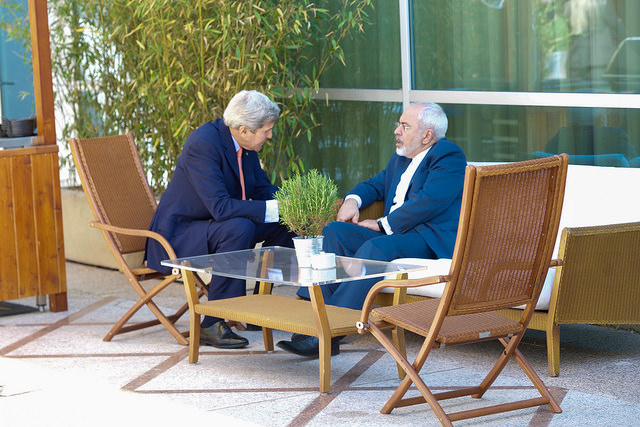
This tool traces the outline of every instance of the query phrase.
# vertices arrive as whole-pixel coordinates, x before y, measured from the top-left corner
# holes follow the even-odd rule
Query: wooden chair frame
[[[371,332],[402,368],[406,375],[396,391],[382,409],[381,413],[389,413],[396,407],[428,403],[443,425],[451,425],[453,421],[548,404],[552,412],[559,413],[561,409],[540,378],[517,348],[531,318],[549,266],[558,230],[566,177],[568,159],[566,154],[547,159],[481,167],[467,166],[460,221],[451,269],[449,275],[407,280],[385,280],[375,284],[366,298],[358,328],[360,334]],[[419,374],[431,350],[442,345],[457,345],[497,339],[504,348],[494,365],[479,385],[433,394]],[[494,382],[512,357],[517,362],[539,393],[539,397],[446,414],[439,400],[468,396],[480,399]],[[408,288],[447,282],[441,298],[371,309],[376,296],[384,287]],[[523,234],[537,236],[518,245],[518,256],[488,259],[481,248],[504,223],[508,233],[524,217],[521,228],[533,231]],[[407,329],[425,338],[413,364],[407,360],[404,349],[391,341],[381,330],[391,326]],[[533,212],[520,212],[520,202],[510,210],[504,207],[489,214],[485,213],[487,204],[499,199],[528,200],[530,188],[536,191],[535,206]],[[511,179],[505,186],[511,194],[507,198],[500,194],[485,199],[484,194],[504,177]],[[517,322],[500,314],[498,310],[522,305],[526,306]],[[516,239],[504,239],[502,234],[493,246],[508,254]],[[414,398],[402,398],[413,383],[422,395]]]
[[[181,333],[175,326],[175,322],[189,309],[186,302],[174,313],[168,316],[163,313],[153,300],[156,295],[181,277],[179,274],[163,274],[149,268],[132,266],[124,255],[144,250],[146,239],[150,238],[160,242],[170,258],[176,258],[176,254],[170,244],[163,236],[147,229],[157,205],[156,200],[146,178],[132,135],[128,133],[121,135],[84,139],[70,138],[70,146],[74,161],[86,196],[95,219],[88,224],[100,230],[113,256],[139,298],[133,306],[118,320],[104,337],[104,341],[109,341],[116,335],[162,324],[180,344],[187,345],[186,333]],[[148,307],[157,319],[128,325],[127,321],[144,306]],[[141,282],[151,279],[161,279],[160,282],[147,291]],[[201,288],[198,295],[205,293],[206,286],[198,279]]]

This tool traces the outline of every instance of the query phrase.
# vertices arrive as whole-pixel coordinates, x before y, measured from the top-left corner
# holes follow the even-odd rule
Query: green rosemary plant
[[[316,170],[312,169],[307,174],[294,176],[288,179],[284,180],[279,190],[275,193],[274,198],[278,201],[280,220],[292,232],[301,237],[313,237],[321,235],[323,229],[326,224],[335,218],[335,204],[338,198],[338,190],[336,184],[329,178],[322,175]]]

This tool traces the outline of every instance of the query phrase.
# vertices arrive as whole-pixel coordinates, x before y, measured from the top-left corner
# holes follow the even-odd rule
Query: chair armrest
[[[382,289],[387,287],[402,288],[412,288],[431,285],[449,281],[451,276],[447,275],[440,275],[438,276],[432,276],[424,278],[397,280],[383,280],[375,284],[370,290],[365,299],[362,310],[360,320],[356,325],[359,334],[364,334],[368,328],[369,316],[373,302],[376,296]]]
[[[95,221],[89,221],[89,226],[105,231],[112,232],[118,234],[151,238],[157,241],[161,244],[168,255],[169,259],[175,259],[177,257],[170,243],[160,234],[149,230],[124,228],[102,223]]]
[[[359,220],[361,221],[365,219],[376,219],[384,216],[384,201],[375,201],[370,205],[364,208],[360,209],[359,216]]]

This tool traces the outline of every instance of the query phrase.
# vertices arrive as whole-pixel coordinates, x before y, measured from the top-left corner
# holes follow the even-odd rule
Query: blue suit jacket
[[[362,200],[362,207],[365,207],[377,200],[385,200],[385,214],[394,234],[406,233],[411,230],[417,231],[439,258],[452,258],[460,213],[465,170],[467,162],[464,153],[458,146],[443,138],[432,146],[413,176],[403,205],[389,214],[397,186],[411,159],[393,154],[386,168],[370,179],[358,184],[348,193],[358,195]]]
[[[192,132],[188,138],[178,159],[174,174],[161,199],[150,225],[149,229],[163,235],[172,245],[178,257],[208,254],[207,229],[210,221],[222,221],[236,217],[245,217],[257,223],[264,223],[266,206],[265,200],[272,199],[277,187],[272,185],[261,166],[256,152],[244,150],[242,161],[247,201],[242,201],[242,196],[236,152],[229,129],[220,118],[212,122],[208,122]],[[160,266],[160,261],[167,259],[167,254],[157,242],[148,239],[146,251],[148,266],[159,271],[169,271],[166,267]]]

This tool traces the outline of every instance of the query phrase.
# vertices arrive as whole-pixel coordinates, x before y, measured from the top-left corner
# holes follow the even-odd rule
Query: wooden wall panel
[[[16,233],[17,249],[16,255],[18,274],[18,297],[22,298],[27,296],[38,295],[38,264],[36,248],[36,234],[34,218],[33,189],[31,178],[31,156],[27,155],[13,157],[12,174],[13,186],[14,220]]]
[[[66,277],[63,241],[61,197],[59,187],[57,145],[7,150],[0,152],[0,229],[2,233],[2,240],[7,243],[0,248],[0,300],[13,299],[41,295],[50,295],[51,311],[66,310]]]
[[[34,83],[34,96],[36,103],[36,113],[38,133],[38,144],[56,144],[55,120],[54,111],[54,98],[52,84],[48,19],[47,4],[46,0],[28,0],[31,42],[31,47]]]
[[[10,285],[18,282],[16,263],[16,251],[17,245],[14,228],[14,218],[13,191],[11,169],[12,158],[0,158],[0,248],[0,300],[16,299],[18,294],[17,289]]]
[[[35,222],[37,241],[37,253],[39,277],[40,294],[60,293],[60,281],[58,255],[56,213],[54,203],[54,184],[58,171],[57,161],[53,164],[53,160],[57,160],[57,156],[52,153],[47,153],[40,155],[32,156],[32,169],[34,218]],[[53,169],[55,165],[55,175]]]

